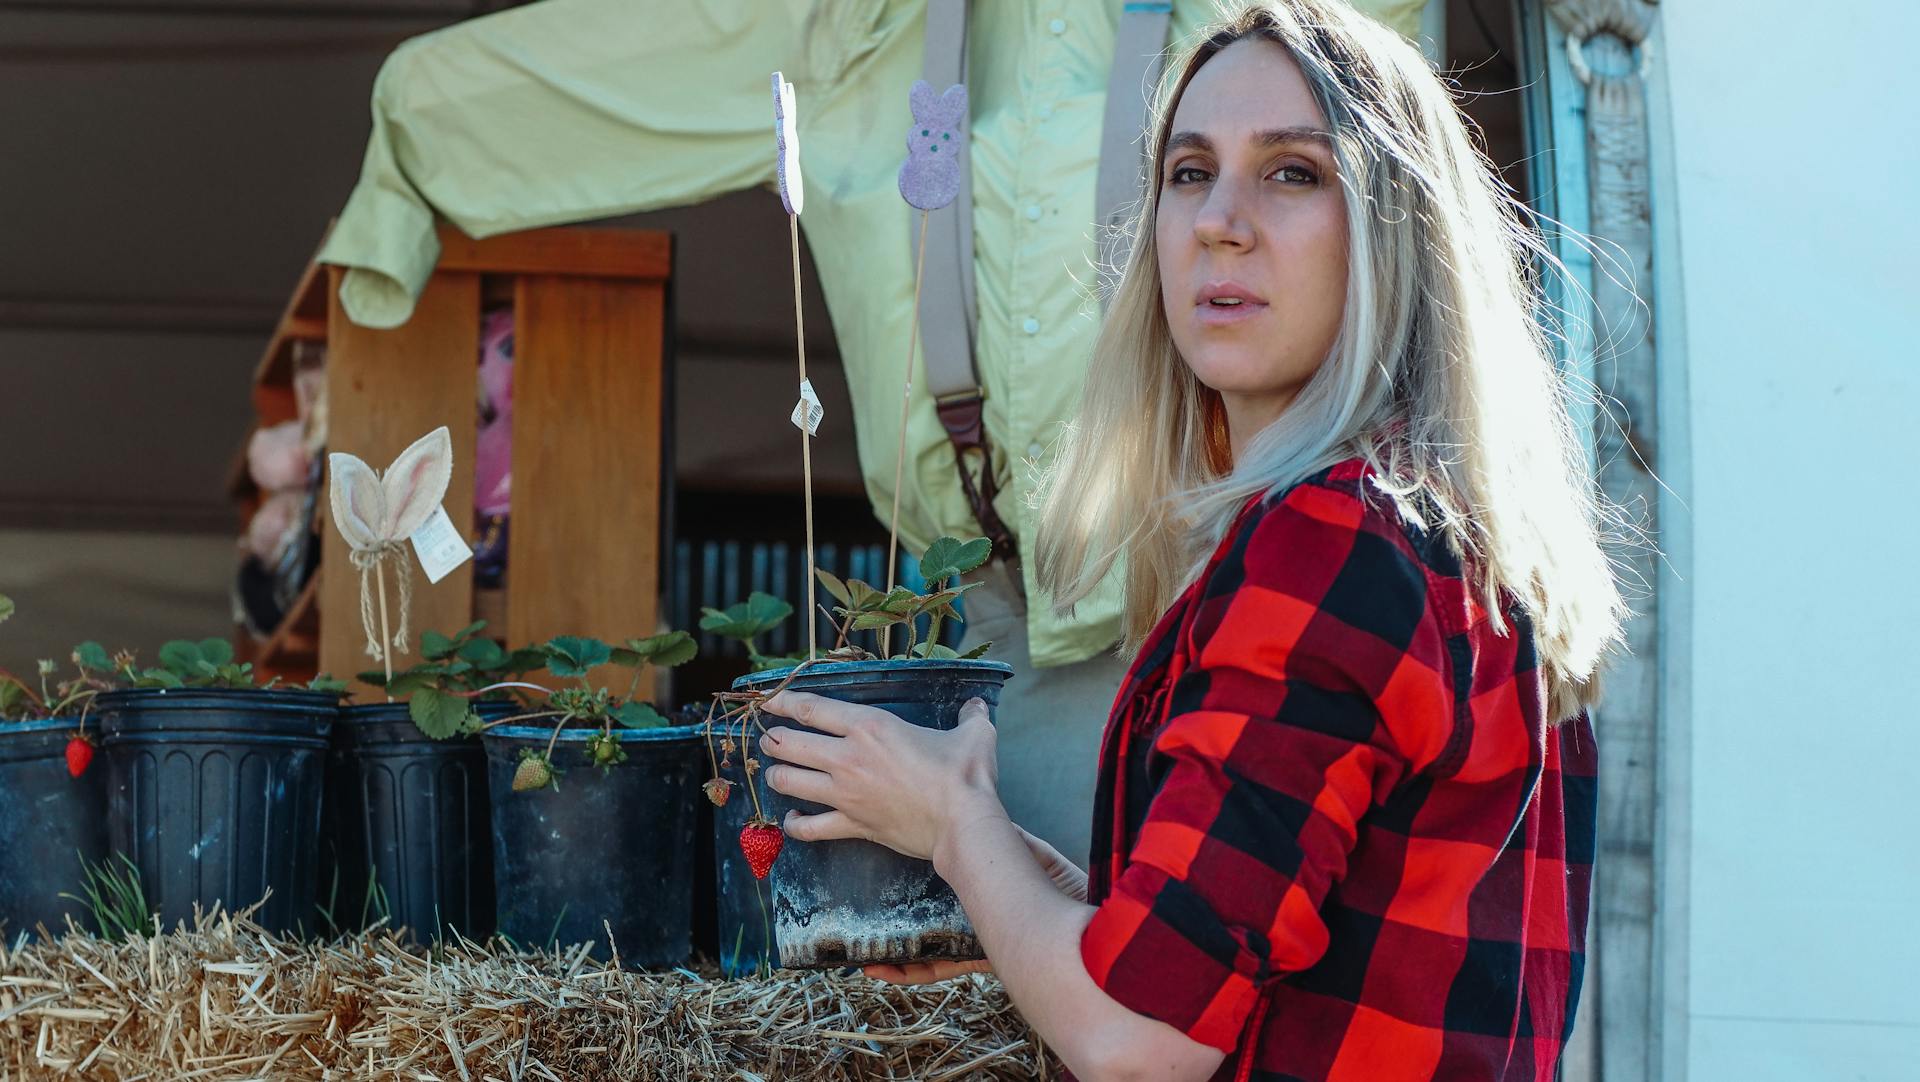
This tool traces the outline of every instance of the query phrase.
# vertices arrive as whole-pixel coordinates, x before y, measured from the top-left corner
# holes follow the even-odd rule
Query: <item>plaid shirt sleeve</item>
[[[1148,758],[1153,795],[1127,861],[1082,937],[1082,957],[1096,983],[1122,1004],[1222,1051],[1233,1052],[1261,990],[1281,976],[1310,967],[1327,949],[1329,932],[1319,912],[1327,891],[1344,876],[1362,818],[1395,784],[1439,755],[1453,707],[1444,635],[1429,605],[1428,576],[1394,519],[1364,501],[1358,482],[1308,482],[1251,510],[1216,556],[1200,588],[1186,650],[1193,663],[1174,677],[1165,726],[1159,729]]]

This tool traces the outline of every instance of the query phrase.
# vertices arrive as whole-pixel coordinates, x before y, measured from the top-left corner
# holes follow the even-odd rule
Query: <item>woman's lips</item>
[[[1244,300],[1234,305],[1216,305],[1209,302],[1194,305],[1196,321],[1203,326],[1214,327],[1228,326],[1249,321],[1268,310],[1267,304]]]

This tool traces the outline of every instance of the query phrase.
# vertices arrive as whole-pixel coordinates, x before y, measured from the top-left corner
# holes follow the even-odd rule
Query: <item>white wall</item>
[[[1920,514],[1909,485],[1920,398],[1920,261],[1920,122],[1919,7],[1899,0],[1821,6],[1785,0],[1702,0],[1660,6],[1670,160],[1665,164],[1678,265],[1663,267],[1662,298],[1684,301],[1684,321],[1663,322],[1663,364],[1686,363],[1690,460],[1676,505],[1690,539],[1691,635],[1672,652],[1690,681],[1688,713],[1674,720],[1691,768],[1677,786],[1673,842],[1687,854],[1684,930],[1684,1058],[1689,1082],[1920,1079],[1920,777],[1915,777],[1913,684],[1920,671]]]

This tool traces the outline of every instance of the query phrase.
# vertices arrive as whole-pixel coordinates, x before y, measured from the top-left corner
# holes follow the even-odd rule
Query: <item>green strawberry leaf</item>
[[[0,674],[0,718],[13,718],[17,712],[21,712],[21,704],[29,702],[27,688],[18,679]]]
[[[427,737],[437,740],[445,739],[460,732],[465,724],[470,711],[468,702],[459,696],[449,695],[432,688],[424,688],[415,692],[409,700],[409,713],[417,728]]]
[[[924,642],[916,645],[913,652],[914,656],[924,659],[938,659],[943,660],[959,658],[958,653],[945,645],[934,642]]]
[[[9,598],[4,595],[0,595],[0,622],[4,622],[8,618],[12,616],[16,608],[15,603]]]
[[[348,686],[346,681],[332,677],[327,673],[320,673],[307,682],[306,689],[315,691],[342,694],[346,692]]]
[[[181,677],[168,669],[160,668],[150,668],[143,671],[136,681],[137,686],[146,687],[156,687],[179,688],[185,686]]]
[[[667,718],[662,715],[649,703],[629,701],[613,711],[614,720],[624,727],[634,729],[657,728],[665,727],[670,724]]]
[[[83,668],[102,672],[111,670],[113,666],[109,655],[102,645],[93,641],[87,641],[76,646],[73,653],[76,662]]]
[[[158,659],[163,667],[184,678],[196,671],[198,663],[203,660],[199,647],[193,642],[182,640],[172,640],[162,645],[158,653]]]
[[[674,667],[690,661],[697,655],[698,649],[697,643],[689,632],[682,631],[673,631],[643,639],[628,639],[626,645],[628,649],[657,667]]]
[[[931,544],[920,559],[921,575],[931,584],[943,584],[947,578],[974,570],[986,562],[991,554],[991,542],[985,538],[976,538],[963,542],[953,537],[941,537]]]
[[[437,631],[425,630],[420,637],[420,654],[423,658],[436,661],[446,658],[454,652],[455,644],[449,637]]]
[[[784,600],[756,590],[747,601],[734,604],[723,611],[704,607],[700,628],[722,636],[745,641],[780,625],[793,614],[793,607]]]
[[[844,605],[852,606],[853,602],[847,584],[824,568],[816,568],[815,573],[816,577],[820,583],[830,594]]]
[[[507,653],[498,643],[490,639],[478,638],[466,641],[458,647],[457,656],[474,669],[489,670],[497,668],[507,660]]]
[[[543,669],[548,665],[549,657],[545,650],[539,647],[524,647],[512,651],[503,663],[498,667],[498,671],[514,675],[521,675]]]
[[[201,657],[218,667],[232,663],[234,655],[231,643],[224,639],[209,638],[199,641],[198,646]]]
[[[966,652],[959,655],[959,659],[970,660],[983,658],[988,651],[994,644],[991,642],[986,642]]]
[[[850,607],[857,610],[869,609],[884,596],[881,591],[862,581],[849,579],[847,583],[851,597],[849,603]]]
[[[897,614],[884,611],[859,613],[854,619],[850,629],[854,631],[875,630],[899,624],[910,618],[909,614]]]
[[[546,645],[549,658],[547,668],[556,676],[583,676],[593,668],[606,663],[611,659],[611,648],[605,643],[595,639],[572,636],[561,636],[550,640]]]

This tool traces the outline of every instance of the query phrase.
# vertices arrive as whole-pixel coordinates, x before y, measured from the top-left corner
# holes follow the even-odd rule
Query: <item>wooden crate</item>
[[[302,340],[327,344],[328,449],[354,453],[379,470],[416,438],[444,424],[451,434],[456,463],[444,506],[455,525],[467,531],[473,516],[477,353],[483,306],[492,299],[509,300],[515,311],[512,528],[505,590],[475,590],[470,562],[431,586],[415,565],[412,629],[455,630],[476,618],[488,619],[491,633],[517,645],[567,633],[617,640],[654,632],[658,604],[664,461],[667,286],[671,271],[671,236],[655,231],[556,227],[476,240],[443,226],[441,259],[407,324],[388,331],[361,327],[348,320],[337,299],[341,269],[309,265],[256,370],[254,400],[260,425],[292,417],[293,345]],[[320,670],[345,677],[372,667],[358,613],[358,580],[338,532],[323,523],[321,569],[270,640],[262,644],[237,631],[241,652],[263,671],[302,681]],[[244,514],[258,504],[246,476],[244,445],[230,487]],[[415,659],[396,652],[396,668]]]

